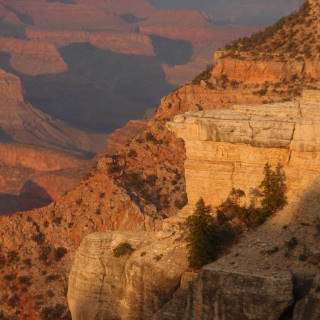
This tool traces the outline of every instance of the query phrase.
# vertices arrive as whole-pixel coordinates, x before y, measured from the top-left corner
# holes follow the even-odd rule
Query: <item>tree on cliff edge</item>
[[[264,168],[264,178],[260,186],[261,191],[263,197],[261,203],[262,209],[266,216],[269,216],[281,209],[287,204],[286,191],[285,174],[283,168],[279,163],[275,170],[272,170],[271,166],[267,163]]]
[[[197,203],[194,213],[187,220],[186,224],[188,231],[187,239],[189,252],[188,258],[190,267],[194,269],[198,269],[207,264],[216,260],[218,256],[226,245],[228,245],[234,238],[234,234],[231,228],[227,222],[220,223],[210,214],[212,210],[210,206],[206,206],[202,197]]]

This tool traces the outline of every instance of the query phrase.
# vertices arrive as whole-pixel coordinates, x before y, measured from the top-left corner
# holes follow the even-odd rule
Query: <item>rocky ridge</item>
[[[91,135],[74,128],[69,127],[61,121],[54,119],[38,110],[25,101],[22,87],[20,79],[12,74],[6,72],[0,69],[0,107],[1,115],[0,124],[1,130],[5,132],[8,137],[12,140],[19,143],[32,144],[45,147],[56,148],[77,153],[95,151],[103,139],[102,135]]]
[[[162,240],[156,238],[153,243],[151,234],[136,233],[124,235],[120,233],[95,234],[86,238],[76,255],[69,283],[69,301],[73,319],[88,319],[98,315],[123,319],[196,319],[220,317],[227,319],[247,319],[248,315],[253,319],[279,319],[290,309],[294,318],[299,320],[298,313],[303,314],[308,310],[299,311],[299,301],[310,299],[303,290],[293,294],[293,287],[298,285],[310,287],[300,276],[304,274],[310,277],[318,272],[319,265],[317,243],[316,222],[319,217],[315,200],[318,189],[319,166],[316,160],[318,156],[317,130],[320,114],[318,110],[319,100],[319,91],[306,91],[300,102],[253,106],[247,105],[224,109],[180,115],[168,124],[168,128],[184,139],[186,146],[186,157],[185,168],[187,192],[189,203],[178,216],[168,219],[162,226],[166,241],[162,246]],[[203,269],[189,287],[185,284],[177,290],[177,275],[185,279],[182,274],[188,270],[186,262],[173,265],[172,249],[177,257],[186,257],[183,222],[191,211],[195,202],[202,196],[207,203],[217,206],[225,199],[233,188],[243,189],[250,198],[250,189],[259,186],[264,166],[268,161],[272,164],[282,163],[286,173],[289,205],[259,229],[249,232],[232,248],[230,253]],[[133,254],[120,258],[112,257],[114,249],[123,242],[130,243],[135,250]],[[176,275],[168,282],[164,280],[157,282],[157,290],[152,289],[155,274],[162,275],[158,268],[172,271]],[[109,275],[110,270],[123,270],[119,276],[103,277],[104,271]],[[297,244],[293,249],[287,245],[294,234]],[[108,298],[115,296],[122,302],[118,305]],[[95,259],[100,259],[102,268],[97,269]],[[103,288],[100,298],[96,297],[97,288]],[[93,288],[89,289],[85,282],[88,278]],[[306,229],[314,230],[306,236]],[[90,309],[97,301],[101,303]],[[135,283],[133,291],[130,284]],[[152,242],[141,244],[147,240]],[[143,268],[136,267],[142,264]],[[136,237],[140,239],[137,244]]]
[[[8,218],[1,218],[1,229],[3,260],[6,266],[2,268],[3,307],[4,313],[17,317],[22,314],[31,319],[41,319],[49,312],[58,312],[61,319],[68,318],[65,306],[66,275],[69,271],[75,250],[86,235],[97,231],[118,230],[138,230],[144,238],[143,232],[161,229],[168,230],[170,235],[177,231],[177,224],[183,220],[183,216],[174,217],[179,209],[185,205],[186,201],[185,197],[181,197],[185,191],[183,162],[184,158],[184,145],[165,129],[164,124],[178,113],[219,108],[237,103],[256,104],[268,101],[282,101],[290,96],[286,87],[282,94],[268,92],[262,95],[255,93],[260,87],[231,84],[222,76],[211,79],[211,69],[209,75],[172,93],[163,100],[155,118],[148,123],[147,128],[136,136],[125,141],[119,152],[112,156],[101,156],[95,169],[77,188],[55,203],[46,208]],[[160,305],[170,302],[174,307],[190,301],[185,294],[188,290],[189,274],[182,276],[182,287],[173,295],[179,299],[178,303],[173,299],[169,302],[175,290],[165,296]],[[18,278],[7,286],[7,269],[17,276],[29,274],[34,280],[26,293],[25,286],[21,286]],[[110,246],[110,240],[113,236],[93,236],[93,239],[99,238],[106,239],[104,245],[113,249],[120,241],[130,241],[132,235],[128,234],[119,238],[115,232],[114,239],[118,239]],[[309,240],[304,241],[299,238],[301,242],[288,264],[300,264],[298,257],[304,251],[304,244],[309,244]],[[28,302],[19,311],[12,303],[17,292],[21,295],[21,299]],[[62,258],[55,258],[55,252],[61,246],[68,251]],[[291,227],[287,230],[282,238],[284,242],[291,239]],[[168,310],[162,318],[169,317],[176,312],[167,304]],[[12,256],[16,257],[17,253],[19,262],[12,271]],[[146,308],[148,313],[156,311],[151,302]],[[252,240],[256,235],[251,238],[257,251],[262,251],[259,243]],[[29,257],[33,264],[29,267],[24,262]],[[54,296],[44,289],[49,284],[49,290],[54,289]],[[158,302],[158,292],[151,296]],[[163,223],[163,217],[174,216]],[[155,257],[162,254],[161,249],[155,253]],[[283,254],[285,250],[284,246],[277,255]],[[300,225],[294,225],[292,230],[299,229]],[[269,249],[263,241],[261,247]],[[162,258],[158,257],[153,261],[159,260],[161,265]],[[286,270],[284,280],[289,278]],[[17,234],[21,234],[20,238],[13,238]],[[179,307],[180,314],[186,312]],[[288,281],[287,289],[293,284]],[[248,253],[242,261],[248,260]],[[305,232],[303,224],[300,232]],[[140,280],[140,285],[144,287],[144,282]],[[310,266],[311,271],[317,267]],[[133,317],[140,312],[129,315]],[[277,231],[283,230],[281,225]],[[288,217],[293,212],[289,210]],[[103,260],[103,266],[108,265]],[[46,268],[46,273],[41,272]],[[282,301],[286,302],[287,296]]]

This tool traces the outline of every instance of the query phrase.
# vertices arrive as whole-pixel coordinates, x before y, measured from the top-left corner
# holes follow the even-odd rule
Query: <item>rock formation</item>
[[[185,169],[187,192],[190,206],[194,206],[201,197],[208,203],[217,206],[226,198],[232,188],[241,189],[249,195],[252,188],[259,187],[259,183],[262,179],[262,171],[264,164],[269,163],[273,165],[280,163],[284,165],[284,169],[287,173],[287,181],[290,195],[295,192],[300,194],[311,185],[319,172],[319,165],[317,161],[319,147],[318,142],[318,127],[320,116],[317,110],[319,101],[319,91],[305,91],[300,101],[259,106],[234,106],[226,110],[202,111],[176,116],[173,122],[168,124],[169,129],[175,132],[177,136],[184,139],[186,148],[186,158]]]
[[[102,144],[104,137],[98,134],[88,134],[77,129],[71,128],[65,123],[55,119],[43,113],[26,102],[23,96],[23,89],[19,78],[0,69],[0,110],[1,114],[0,121],[0,127],[12,140],[19,143],[32,144],[44,147],[56,148],[75,153],[88,152],[97,151]]]
[[[73,31],[55,31],[38,29],[31,27],[26,30],[27,37],[34,42],[44,42],[61,46],[73,43],[83,43],[87,42],[98,48],[111,50],[115,52],[132,55],[154,56],[154,50],[150,38],[146,35],[133,32],[115,32],[105,31],[95,32]]]
[[[180,283],[181,272],[187,268],[185,245],[179,241],[178,237],[173,237],[171,232],[161,232],[157,234],[143,233],[117,233],[94,234],[87,237],[78,251],[72,269],[69,282],[68,300],[73,319],[93,319],[97,317],[109,319],[151,319],[152,315],[167,301],[171,298],[175,289]],[[115,257],[113,250],[123,242],[128,242],[134,248],[134,252],[120,257]]]
[[[10,54],[11,56],[10,62],[12,67],[16,70],[24,74],[35,76],[45,74],[53,74],[67,72],[68,67],[63,60],[58,51],[52,44],[44,42],[27,41],[18,39],[0,38],[0,52],[4,52]]]
[[[12,213],[23,210],[28,210],[44,206],[59,198],[78,184],[81,179],[91,168],[91,161],[85,160],[62,152],[31,146],[4,143],[0,145],[0,186],[1,190],[0,201],[0,214],[5,214]]]
[[[201,197],[209,204],[216,206],[226,199],[232,188],[239,188],[245,191],[249,199],[251,189],[259,186],[262,176],[264,165],[268,162],[273,165],[282,164],[286,173],[289,206],[272,219],[259,230],[250,233],[224,257],[215,263],[204,268],[196,278],[189,289],[180,288],[176,292],[177,280],[169,283],[171,295],[167,295],[166,281],[159,280],[158,285],[157,297],[165,296],[161,304],[155,304],[151,314],[142,291],[152,285],[153,281],[144,276],[145,270],[138,269],[133,273],[128,270],[123,281],[116,277],[103,277],[112,270],[127,270],[119,259],[111,259],[113,250],[122,241],[135,244],[136,234],[124,238],[119,234],[95,235],[86,239],[78,251],[70,277],[69,290],[69,302],[74,320],[90,318],[100,313],[107,317],[123,319],[152,319],[154,313],[154,319],[184,319],[223,318],[232,320],[248,319],[278,319],[296,305],[296,313],[306,312],[306,307],[300,307],[312,298],[313,290],[309,294],[303,293],[303,300],[293,294],[294,280],[301,271],[315,273],[319,262],[312,262],[317,257],[316,244],[310,245],[313,235],[302,240],[299,232],[293,230],[299,225],[301,220],[319,218],[318,213],[308,211],[299,220],[295,218],[301,208],[304,199],[317,183],[319,172],[318,156],[319,152],[317,131],[320,114],[318,110],[319,100],[319,91],[305,91],[301,100],[293,102],[251,106],[247,105],[208,111],[191,112],[175,117],[174,121],[168,123],[168,128],[184,139],[186,148],[185,176],[189,204],[178,216],[168,219],[163,225],[163,230],[172,231],[166,237],[166,241],[172,241],[175,245],[166,244],[163,248],[158,247],[158,255],[162,257],[175,248],[175,254],[179,257],[186,253],[182,225],[185,218],[191,211],[195,203]],[[303,266],[291,255],[279,257],[281,251],[285,252],[287,239],[292,231],[299,238],[301,249],[308,247],[307,262]],[[130,283],[136,279],[143,279],[143,287],[136,287],[134,292],[137,296],[132,306],[119,292],[130,290]],[[153,239],[151,234],[144,238],[150,240],[152,244],[140,249],[130,257],[136,266],[141,258],[141,251],[153,254],[153,245],[159,245],[159,240]],[[97,265],[95,256],[105,255],[102,261],[103,268],[98,270],[91,267]],[[125,309],[120,308],[106,297],[118,297]],[[181,275],[188,269],[186,265],[181,268],[167,268]],[[94,288],[88,290],[84,280],[94,278]],[[97,288],[109,288],[97,298]],[[276,246],[279,254],[269,258]],[[257,241],[255,245],[249,246],[250,241]],[[146,308],[135,308],[142,303]],[[100,305],[95,305],[93,301],[100,301]],[[121,282],[121,291],[116,287]],[[265,259],[261,260],[261,255],[266,255]],[[150,292],[147,297],[153,296]]]
[[[240,135],[248,144],[227,142],[246,162],[247,150],[274,150],[274,164],[282,157],[287,160],[292,138],[287,136],[293,123],[298,127],[301,119],[303,125],[308,125],[308,117],[317,119],[317,110],[306,102],[316,93],[304,96],[303,106],[315,116],[301,116],[295,103],[282,103],[300,95],[301,90],[294,90],[314,83],[300,79],[292,79],[279,85],[257,84],[229,80],[228,75],[211,69],[163,99],[155,117],[139,128],[133,139],[131,134],[136,128],[125,128],[125,138],[120,145],[111,145],[113,155],[100,154],[97,165],[77,187],[48,207],[9,217],[1,217],[0,230],[0,271],[1,305],[4,315],[29,319],[46,319],[48,314],[61,319],[68,319],[66,304],[66,281],[74,256],[76,257],[71,279],[69,296],[71,308],[76,317],[83,312],[92,315],[101,312],[121,319],[120,311],[128,319],[150,318],[161,319],[188,319],[188,315],[197,314],[199,319],[217,315],[227,319],[226,299],[215,299],[222,293],[227,296],[228,304],[247,314],[255,320],[261,319],[261,310],[246,300],[231,299],[244,294],[236,283],[245,284],[254,299],[266,299],[269,305],[277,305],[266,311],[270,320],[284,318],[296,311],[297,316],[307,314],[304,306],[314,307],[313,300],[316,296],[314,275],[319,268],[318,230],[317,226],[319,185],[316,180],[308,189],[313,173],[300,174],[305,180],[294,183],[295,170],[301,170],[313,155],[317,163],[317,150],[303,151],[318,144],[313,139],[316,135],[296,137],[295,142],[303,141],[304,147],[294,146],[293,153],[304,158],[294,157],[295,161],[288,170],[291,204],[260,228],[246,233],[234,247],[213,265],[208,266],[198,275],[186,272],[184,231],[180,226],[190,212],[190,206],[175,215],[186,203],[183,161],[185,157],[184,143],[165,128],[165,123],[179,113],[197,110],[196,116],[186,115],[180,125],[189,117],[201,118],[202,111],[246,103],[247,108],[234,107],[234,111],[230,116],[230,110],[219,111],[215,114],[226,115],[226,130],[233,120],[243,125],[243,116],[262,117],[257,109],[266,110],[260,103],[281,102],[285,113],[272,114],[270,128],[263,127],[268,135],[274,126],[283,130],[272,143],[280,147],[267,147],[257,120],[255,124],[257,138],[262,140],[263,146],[249,145],[252,141],[245,124]],[[128,242],[136,251],[116,259],[113,252],[122,242]],[[244,178],[256,183],[255,173],[261,172],[265,162],[261,160],[251,173],[241,179],[241,185],[246,189],[249,185]],[[309,190],[298,198],[295,187],[302,185]],[[92,279],[92,291],[85,291],[86,278]],[[112,5],[121,12],[121,4],[128,3],[122,0]],[[97,287],[109,293],[107,298],[96,292]],[[199,145],[223,143],[202,140]],[[165,280],[162,286],[157,274],[158,269]],[[292,120],[284,121],[284,114],[292,115]],[[84,238],[83,246],[75,256],[75,252]],[[111,271],[111,279],[105,277],[106,269]],[[250,310],[241,309],[245,300]],[[304,281],[310,271],[312,281]],[[102,7],[108,2],[95,0]],[[260,284],[267,290],[257,292]],[[207,135],[212,138],[214,130],[210,129]],[[225,185],[231,188],[230,180],[225,180]],[[182,267],[175,264],[175,259],[182,262]],[[95,297],[105,297],[97,304]],[[240,282],[227,283],[229,278]],[[81,0],[82,5],[88,4],[88,0]],[[118,293],[122,300],[113,299]],[[126,285],[135,291],[127,291]],[[85,308],[88,302],[93,308]],[[230,120],[234,114],[238,119]],[[221,157],[226,154],[213,153]],[[144,10],[142,5],[137,11]],[[310,165],[317,173],[317,168]],[[216,283],[216,290],[211,284]]]
[[[100,145],[104,145],[104,135],[92,135],[70,127],[61,121],[56,120],[41,112],[24,101],[23,90],[19,78],[0,69],[0,179],[1,192],[0,201],[0,213],[11,213],[43,206],[58,198],[75,186],[89,169],[83,157],[89,153],[96,151],[100,140]]]

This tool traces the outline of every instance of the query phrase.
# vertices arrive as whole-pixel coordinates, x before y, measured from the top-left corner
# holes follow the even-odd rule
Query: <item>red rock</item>
[[[66,72],[68,68],[54,45],[45,42],[33,41],[28,41],[10,38],[0,38],[0,51],[8,53],[11,55],[10,63],[13,68],[22,73],[33,76],[45,74],[54,74]]]
[[[54,44],[58,46],[61,46],[73,43],[80,43],[87,42],[98,48],[111,50],[123,54],[153,56],[154,54],[154,50],[150,39],[148,36],[137,33],[129,32],[110,32],[106,31],[96,32],[70,31],[53,31],[34,28],[27,28],[27,37],[34,42],[43,41]]]
[[[24,101],[21,84],[19,78],[0,69],[0,127],[15,141],[21,143],[38,145],[45,147],[62,149],[72,152],[90,152],[99,150],[105,142],[105,137],[101,134],[90,134],[74,128],[70,127],[64,122],[54,119],[38,110]]]

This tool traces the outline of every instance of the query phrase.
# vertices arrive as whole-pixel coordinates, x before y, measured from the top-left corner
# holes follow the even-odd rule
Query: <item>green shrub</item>
[[[11,282],[15,280],[17,276],[16,274],[8,274],[4,275],[3,279],[8,282]]]
[[[285,176],[284,171],[279,164],[275,170],[272,170],[271,166],[267,163],[264,169],[264,178],[260,184],[260,188],[257,193],[257,196],[262,198],[261,203],[261,207],[256,207],[254,203],[247,207],[240,204],[240,199],[246,195],[241,189],[233,189],[227,199],[217,209],[218,219],[221,221],[225,220],[225,221],[237,218],[241,220],[247,227],[256,227],[264,223],[272,214],[281,209],[287,204],[286,193]]]
[[[268,216],[283,208],[287,203],[286,191],[285,174],[281,165],[279,163],[275,170],[272,170],[271,166],[267,163],[264,169],[264,178],[260,186],[262,197],[263,197],[261,202],[262,208],[266,215]]]
[[[237,226],[232,227],[230,223],[233,219],[238,219],[244,223],[247,227],[255,227],[264,223],[271,215],[285,206],[287,202],[285,192],[286,192],[285,175],[281,165],[278,165],[274,171],[267,162],[264,169],[264,178],[261,183],[259,192],[255,195],[262,197],[261,203],[261,207],[256,207],[254,202],[248,207],[241,204],[241,199],[245,196],[245,192],[240,189],[232,189],[228,197],[217,209],[217,213],[216,217],[211,215],[212,210],[210,206],[206,206],[202,198],[196,205],[195,212],[186,220],[187,233],[188,257],[190,267],[196,269],[217,259],[222,252],[234,241],[236,236],[242,230]]]
[[[56,248],[54,253],[55,259],[56,261],[60,261],[65,256],[67,252],[67,249],[63,247],[60,247]]]
[[[27,286],[33,285],[32,284],[32,278],[29,276],[20,276],[18,279],[20,284]]]
[[[220,223],[209,213],[212,211],[210,206],[206,206],[202,198],[196,203],[196,208],[193,214],[187,220],[186,224],[188,233],[187,238],[189,252],[188,257],[190,267],[196,269],[200,268],[204,265],[214,261],[228,244],[233,241],[235,235],[232,229],[227,222]]]
[[[134,250],[130,243],[126,242],[122,242],[124,243],[120,243],[117,247],[113,249],[113,253],[115,257],[121,257],[125,255],[130,255],[132,254]]]
[[[14,264],[20,261],[20,258],[17,252],[18,251],[9,251],[7,254],[7,263],[10,264]]]
[[[136,151],[137,150],[131,149],[130,149],[128,153],[128,157],[132,158],[136,158],[138,155]]]

